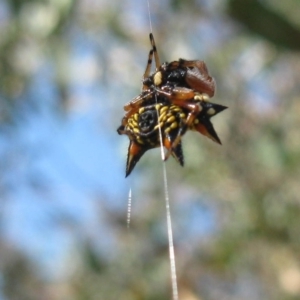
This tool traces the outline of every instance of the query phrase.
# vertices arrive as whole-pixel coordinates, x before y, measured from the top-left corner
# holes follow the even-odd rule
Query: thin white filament
[[[173,296],[173,300],[178,300],[178,289],[176,271],[175,254],[174,250],[173,235],[171,218],[170,207],[168,187],[168,182],[167,178],[166,165],[164,162],[165,158],[161,126],[158,126],[159,132],[160,143],[161,155],[163,170],[164,190],[166,207],[167,227],[169,247],[170,270],[171,276],[172,292]],[[151,16],[150,2],[151,1],[147,0],[150,31],[153,34]],[[156,93],[154,93],[156,101],[156,105],[158,102]],[[159,112],[157,108],[157,118],[159,121]],[[158,105],[155,106],[158,107]]]
[[[170,267],[171,275],[172,288],[173,300],[178,300],[178,288],[177,284],[176,267],[175,256],[173,238],[172,224],[171,220],[170,205],[169,200],[168,185],[166,167],[166,165],[163,161],[163,167],[164,187],[165,199],[166,207],[167,227],[168,234],[169,248]]]
[[[163,143],[162,134],[161,126],[159,124],[158,128],[159,130],[160,146],[161,153],[161,157],[163,164],[165,170],[165,165],[164,161],[165,159],[165,155]],[[159,120],[159,112],[157,108],[156,112],[157,110],[157,120]],[[155,93],[156,104],[158,103],[157,101],[157,97]]]
[[[160,147],[161,151],[161,156],[163,169],[164,191],[166,207],[167,228],[169,247],[170,270],[171,274],[172,292],[173,296],[173,300],[178,300],[178,289],[176,271],[176,267],[175,256],[173,238],[172,224],[171,220],[170,205],[169,199],[168,184],[166,168],[166,165],[164,160],[165,156],[162,135],[161,126],[159,126]],[[157,119],[159,119],[159,112],[157,108]],[[155,93],[156,104],[158,103],[156,94]]]
[[[151,12],[150,7],[150,5],[149,0],[147,0],[148,10],[149,23],[150,27],[150,32],[153,33],[152,26],[151,15],[150,10]]]
[[[160,147],[161,151],[161,156],[163,169],[164,191],[166,208],[167,228],[169,247],[170,270],[172,287],[173,300],[178,300],[178,289],[176,271],[176,267],[175,256],[173,238],[173,234],[171,218],[170,205],[168,187],[168,182],[167,178],[166,165],[164,160],[165,156],[163,145],[161,126],[159,126]],[[157,119],[159,119],[159,112],[157,109]],[[157,103],[157,97],[155,93],[156,105]]]
[[[132,194],[131,187],[129,190],[128,200],[127,211],[127,229],[131,228],[130,227],[131,213],[131,208]]]
[[[161,156],[163,169],[164,191],[166,207],[167,228],[169,247],[170,270],[171,274],[172,292],[173,296],[173,300],[178,300],[178,289],[176,271],[175,253],[174,250],[173,235],[172,224],[171,220],[170,205],[168,187],[168,182],[167,178],[166,165],[164,160],[165,156],[163,143],[161,126],[159,126],[160,147],[161,151]],[[157,118],[159,121],[159,112],[157,108]],[[155,92],[156,105],[158,103],[157,100],[157,96]]]

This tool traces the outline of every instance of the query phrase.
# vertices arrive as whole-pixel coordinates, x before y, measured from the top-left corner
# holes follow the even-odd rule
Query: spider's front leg
[[[143,105],[148,99],[151,99],[151,95],[155,92],[148,89],[148,90],[143,91],[140,95],[136,97],[132,100],[129,102],[125,104],[124,109],[126,113],[125,114],[121,122],[123,127],[127,125],[127,122],[130,117],[141,109]],[[120,129],[118,132],[119,134],[123,134]]]
[[[151,49],[149,53],[146,67],[145,71],[143,75],[143,82],[142,91],[144,91],[150,87],[146,84],[145,83],[148,78],[150,75],[151,68],[152,64],[153,56],[153,49]]]
[[[181,140],[181,138],[189,127],[190,127],[195,120],[198,115],[202,110],[202,107],[199,101],[195,102],[194,98],[200,96],[192,90],[187,88],[181,87],[176,87],[169,91],[167,88],[163,89],[157,89],[157,93],[166,96],[172,104],[188,110],[189,112],[185,121],[183,125],[179,129],[177,135],[172,143],[170,148],[165,157],[166,161],[170,155],[179,143]]]
[[[154,38],[152,33],[150,33],[149,37],[152,48],[149,52],[146,67],[143,76],[143,78],[142,93],[131,101],[125,104],[124,109],[126,113],[122,120],[122,125],[119,127],[118,132],[119,134],[123,134],[122,127],[123,129],[126,125],[128,120],[132,115],[138,111],[147,99],[152,98],[150,97],[153,93],[153,89],[151,91],[152,79],[150,79],[150,75],[153,58],[154,55],[156,71],[157,70],[161,67],[161,65]]]
[[[143,75],[143,82],[142,91],[143,91],[149,88],[150,85],[146,83],[149,80],[153,58],[153,54],[154,55],[156,71],[158,71],[161,66],[161,65],[155,42],[154,37],[152,33],[150,33],[149,37],[152,48],[149,53],[146,67],[145,71]],[[152,84],[152,80],[150,80],[151,85]]]

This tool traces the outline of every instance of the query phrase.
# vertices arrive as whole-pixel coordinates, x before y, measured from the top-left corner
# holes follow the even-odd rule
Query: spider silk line
[[[161,126],[158,126],[159,131],[160,145],[162,164],[163,170],[164,192],[166,208],[167,228],[169,247],[170,270],[172,289],[173,300],[179,300],[178,293],[178,288],[176,270],[176,265],[174,247],[173,238],[172,223],[170,209],[169,193],[167,175],[164,150]],[[149,21],[150,29],[150,33],[154,34],[153,33],[151,17],[150,6],[150,0],[147,0],[148,12]],[[158,105],[157,97],[157,93],[154,93],[156,102]],[[159,112],[157,107],[157,120],[159,120]]]
[[[130,227],[131,215],[131,210],[132,192],[131,187],[130,187],[128,196],[127,211],[127,229],[131,228]],[[149,0],[147,0],[148,11],[148,15],[150,27],[150,31],[152,34],[152,24],[150,10],[150,5]],[[161,155],[163,161],[164,159],[164,153],[162,145],[162,138],[161,129],[159,126],[159,132],[161,148]],[[156,102],[157,104],[157,99],[155,94]],[[157,110],[157,114],[158,116],[158,112]]]
[[[132,195],[132,191],[130,186],[128,198],[127,214],[127,229],[131,228],[130,227],[131,213],[131,207]]]
[[[150,33],[153,33],[152,26],[151,16],[150,9],[150,5],[149,0],[147,0],[148,11],[148,15],[150,28]]]

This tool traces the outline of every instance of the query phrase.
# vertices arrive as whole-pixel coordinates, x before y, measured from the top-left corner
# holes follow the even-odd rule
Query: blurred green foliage
[[[230,107],[213,122],[224,144],[220,147],[191,132],[184,138],[186,165],[182,170],[172,161],[168,162],[169,185],[174,223],[176,256],[181,300],[206,299],[258,299],[291,300],[300,298],[300,186],[300,140],[299,136],[300,118],[300,61],[298,52],[300,48],[300,25],[294,16],[294,11],[298,9],[298,1],[278,1],[230,0],[209,5],[208,1],[162,1],[163,4],[151,3],[154,31],[161,56],[169,60],[190,54],[206,61],[218,84],[218,92],[215,101]],[[4,125],[10,121],[28,88],[33,76],[42,63],[49,62],[54,69],[56,86],[62,98],[61,109],[69,107],[68,86],[70,82],[67,60],[70,49],[70,32],[75,28],[97,41],[103,69],[102,84],[112,82],[127,96],[127,90],[138,91],[140,81],[148,51],[148,27],[136,28],[129,21],[133,14],[126,15],[126,5],[131,2],[103,1],[32,1],[5,1],[6,16],[0,27],[0,121]],[[135,194],[142,203],[135,203],[138,213],[132,215],[131,230],[126,229],[125,214],[102,207],[107,216],[107,222],[117,241],[109,255],[87,237],[78,242],[77,268],[71,275],[60,282],[50,282],[41,278],[24,254],[17,251],[4,251],[7,247],[6,240],[2,241],[0,255],[3,279],[2,287],[7,299],[98,299],[147,300],[171,299],[169,272],[168,249],[163,208],[163,187],[157,177],[161,170],[161,163],[155,153],[149,152],[139,164],[141,177]],[[204,204],[215,213],[215,229],[203,236],[194,236],[189,240],[183,236],[189,231],[189,215],[183,215],[180,210],[181,205],[197,205]],[[129,100],[114,94],[114,85],[110,85],[112,110],[120,112],[123,104]],[[134,51],[137,46],[143,45],[143,58]],[[107,47],[107,36],[115,41]],[[210,33],[202,36],[206,27]],[[136,0],[131,5],[138,5]]]

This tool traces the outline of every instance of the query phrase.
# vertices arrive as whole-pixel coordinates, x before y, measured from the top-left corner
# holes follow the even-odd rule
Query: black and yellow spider
[[[210,138],[216,142],[221,143],[209,119],[227,107],[209,102],[215,91],[215,81],[208,73],[206,65],[203,61],[197,60],[190,61],[182,59],[168,63],[159,64],[160,62],[154,39],[152,34],[150,34],[150,40],[152,47],[149,53],[147,65],[143,77],[142,93],[124,106],[125,116],[123,117],[121,126],[117,130],[119,134],[125,134],[129,136],[130,142],[128,153],[126,172],[127,177],[139,159],[146,151],[160,145],[159,139],[158,128],[161,128],[163,144],[168,151],[165,157],[165,161],[171,153],[183,166],[183,156],[181,146],[181,138],[188,129],[196,130]],[[146,136],[143,132],[144,127],[137,121],[143,118],[148,118],[154,125],[154,132],[148,132]],[[173,122],[167,122],[161,121],[162,108],[168,111]],[[153,56],[154,56],[156,69],[154,73],[150,74]],[[149,141],[149,136],[156,137]],[[155,119],[154,107],[157,116]],[[168,131],[172,131],[171,135]]]
[[[185,108],[171,104],[159,96],[157,104],[148,105],[140,107],[138,111],[128,118],[126,126],[121,130],[130,138],[126,167],[126,177],[129,175],[139,160],[146,151],[160,146],[162,144],[180,164],[182,167],[184,163],[184,157],[181,143],[181,139],[174,147],[174,141],[177,137],[180,130],[184,134],[186,130],[192,130],[197,131],[210,138],[217,143],[221,143],[219,138],[210,120],[210,118],[222,111],[227,107],[198,99],[194,99],[202,109],[189,127],[186,127],[186,122],[189,111]]]

